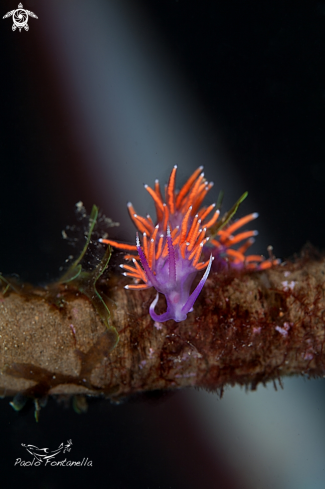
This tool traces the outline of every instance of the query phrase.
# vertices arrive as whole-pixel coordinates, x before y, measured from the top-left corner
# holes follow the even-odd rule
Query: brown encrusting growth
[[[323,347],[325,338],[325,259],[309,251],[297,259],[264,271],[254,272],[237,272],[210,275],[192,313],[182,322],[154,323],[148,313],[148,307],[154,296],[153,290],[129,291],[123,287],[127,281],[117,275],[100,279],[98,287],[109,298],[107,304],[111,314],[112,324],[119,333],[119,343],[114,347],[116,338],[104,324],[88,298],[68,284],[23,292],[8,290],[0,295],[0,389],[3,396],[11,396],[20,392],[28,397],[41,398],[48,395],[75,394],[103,395],[115,400],[134,393],[158,389],[176,389],[189,386],[198,386],[213,390],[237,383],[255,388],[258,383],[279,379],[287,375],[325,375],[325,352]]]

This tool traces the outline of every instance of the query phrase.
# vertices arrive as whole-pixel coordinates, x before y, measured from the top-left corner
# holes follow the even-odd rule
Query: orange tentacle
[[[183,203],[184,198],[189,191],[197,177],[202,171],[204,166],[200,166],[191,176],[183,186],[177,196],[176,203],[176,208],[178,209],[182,206],[184,202]]]
[[[239,228],[243,226],[249,222],[257,218],[258,217],[258,213],[252,213],[240,219],[234,223],[230,225],[227,229],[227,231],[230,235],[232,233]]]
[[[136,285],[130,284],[132,285],[127,285],[126,284],[125,289],[133,289],[142,290],[150,288],[151,286],[147,284],[142,284]]]
[[[258,234],[257,231],[245,231],[247,232],[243,232],[233,237],[230,237],[228,241],[224,244],[227,246],[231,246],[239,242],[257,235]]]
[[[160,195],[159,195],[152,189],[148,185],[144,185],[145,189],[146,189],[153,199],[155,204],[158,221],[160,221],[162,218],[164,210],[163,207],[163,201]]]
[[[171,173],[168,184],[167,189],[167,202],[170,214],[174,214],[175,210],[175,181],[176,177],[177,165],[175,165]]]
[[[192,207],[190,206],[186,213],[182,222],[180,234],[180,244],[181,244],[185,241],[187,232],[187,228],[189,219],[192,209]]]
[[[215,203],[214,203],[209,206],[210,207],[204,208],[203,207],[199,213],[199,216],[202,222],[206,217],[207,217],[209,213],[213,210],[216,205]]]
[[[137,249],[135,245],[130,245],[122,243],[119,243],[115,241],[107,239],[100,239],[99,241],[104,244],[107,244],[119,249],[125,250],[136,251]]]
[[[212,218],[208,221],[209,222],[204,224],[204,225],[207,229],[211,227],[217,220],[220,214],[220,210],[217,210],[214,214]]]

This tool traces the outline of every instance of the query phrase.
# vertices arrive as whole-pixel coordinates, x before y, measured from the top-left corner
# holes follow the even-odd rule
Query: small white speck
[[[285,281],[281,282],[283,286],[283,290],[286,291],[288,291],[290,288],[291,292],[294,288],[296,283],[295,281],[291,281],[290,284],[288,281]]]

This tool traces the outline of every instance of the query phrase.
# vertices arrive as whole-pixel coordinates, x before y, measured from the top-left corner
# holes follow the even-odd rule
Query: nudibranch
[[[172,319],[178,322],[186,319],[202,289],[209,275],[214,257],[218,263],[225,262],[236,268],[244,267],[260,269],[272,266],[274,259],[264,260],[258,254],[247,257],[243,255],[253,241],[256,231],[248,231],[232,236],[235,231],[258,216],[255,212],[227,226],[227,221],[217,223],[220,212],[215,203],[201,208],[202,201],[214,184],[205,179],[202,166],[195,171],[178,192],[175,188],[177,166],[174,166],[165,189],[165,202],[161,193],[159,181],[155,181],[154,189],[145,184],[145,188],[154,200],[157,217],[156,226],[149,215],[145,218],[137,214],[132,204],[127,204],[130,216],[138,230],[136,234],[136,245],[123,244],[109,239],[100,239],[101,242],[126,251],[136,251],[138,255],[128,254],[123,258],[132,261],[133,265],[121,264],[124,275],[133,278],[135,283],[126,285],[126,289],[145,289],[154,287],[158,293],[148,309],[153,321],[162,322]],[[165,313],[158,315],[155,311],[160,292],[166,297],[167,309]],[[197,272],[206,270],[192,294],[191,288]],[[246,241],[237,251],[230,247],[242,241]],[[210,255],[208,260],[200,261],[202,255]],[[212,239],[208,248],[209,232]],[[138,234],[142,233],[142,245]]]
[[[215,239],[211,239],[209,242],[213,248],[214,265],[213,270],[217,272],[225,271],[229,269],[238,269],[236,270],[249,269],[259,271],[264,270],[280,263],[282,261],[275,258],[273,254],[273,248],[268,246],[269,258],[265,259],[262,255],[252,255],[244,256],[249,247],[253,245],[255,241],[254,236],[258,235],[258,231],[245,231],[234,235],[233,233],[259,216],[256,212],[245,216],[217,231]],[[237,249],[233,249],[233,246],[243,242]]]

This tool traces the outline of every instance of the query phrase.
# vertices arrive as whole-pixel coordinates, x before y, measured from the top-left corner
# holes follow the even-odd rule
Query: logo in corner
[[[72,441],[70,438],[65,446],[62,442],[61,445],[55,450],[51,451],[50,452],[48,448],[39,448],[33,445],[26,445],[22,443],[21,445],[36,459],[40,462],[53,459],[54,457],[63,451],[64,454],[66,451],[70,452],[72,443]]]
[[[76,466],[91,467],[93,466],[92,461],[87,457],[85,457],[81,460],[70,460],[62,456],[64,454],[71,451],[72,441],[73,440],[69,439],[66,444],[61,443],[58,448],[54,450],[50,450],[49,448],[40,448],[34,445],[29,444],[27,445],[23,443],[21,444],[26,450],[34,458],[31,460],[24,460],[21,458],[17,458],[13,466],[28,467],[48,466],[53,467],[67,466],[71,467]]]
[[[28,21],[29,16],[38,19],[38,17],[32,12],[28,10],[23,9],[23,6],[20,2],[16,10],[8,11],[3,17],[3,19],[7,18],[11,16],[12,16],[13,21],[12,30],[14,31],[18,28],[20,33],[22,28],[23,28],[27,31],[29,30]]]

